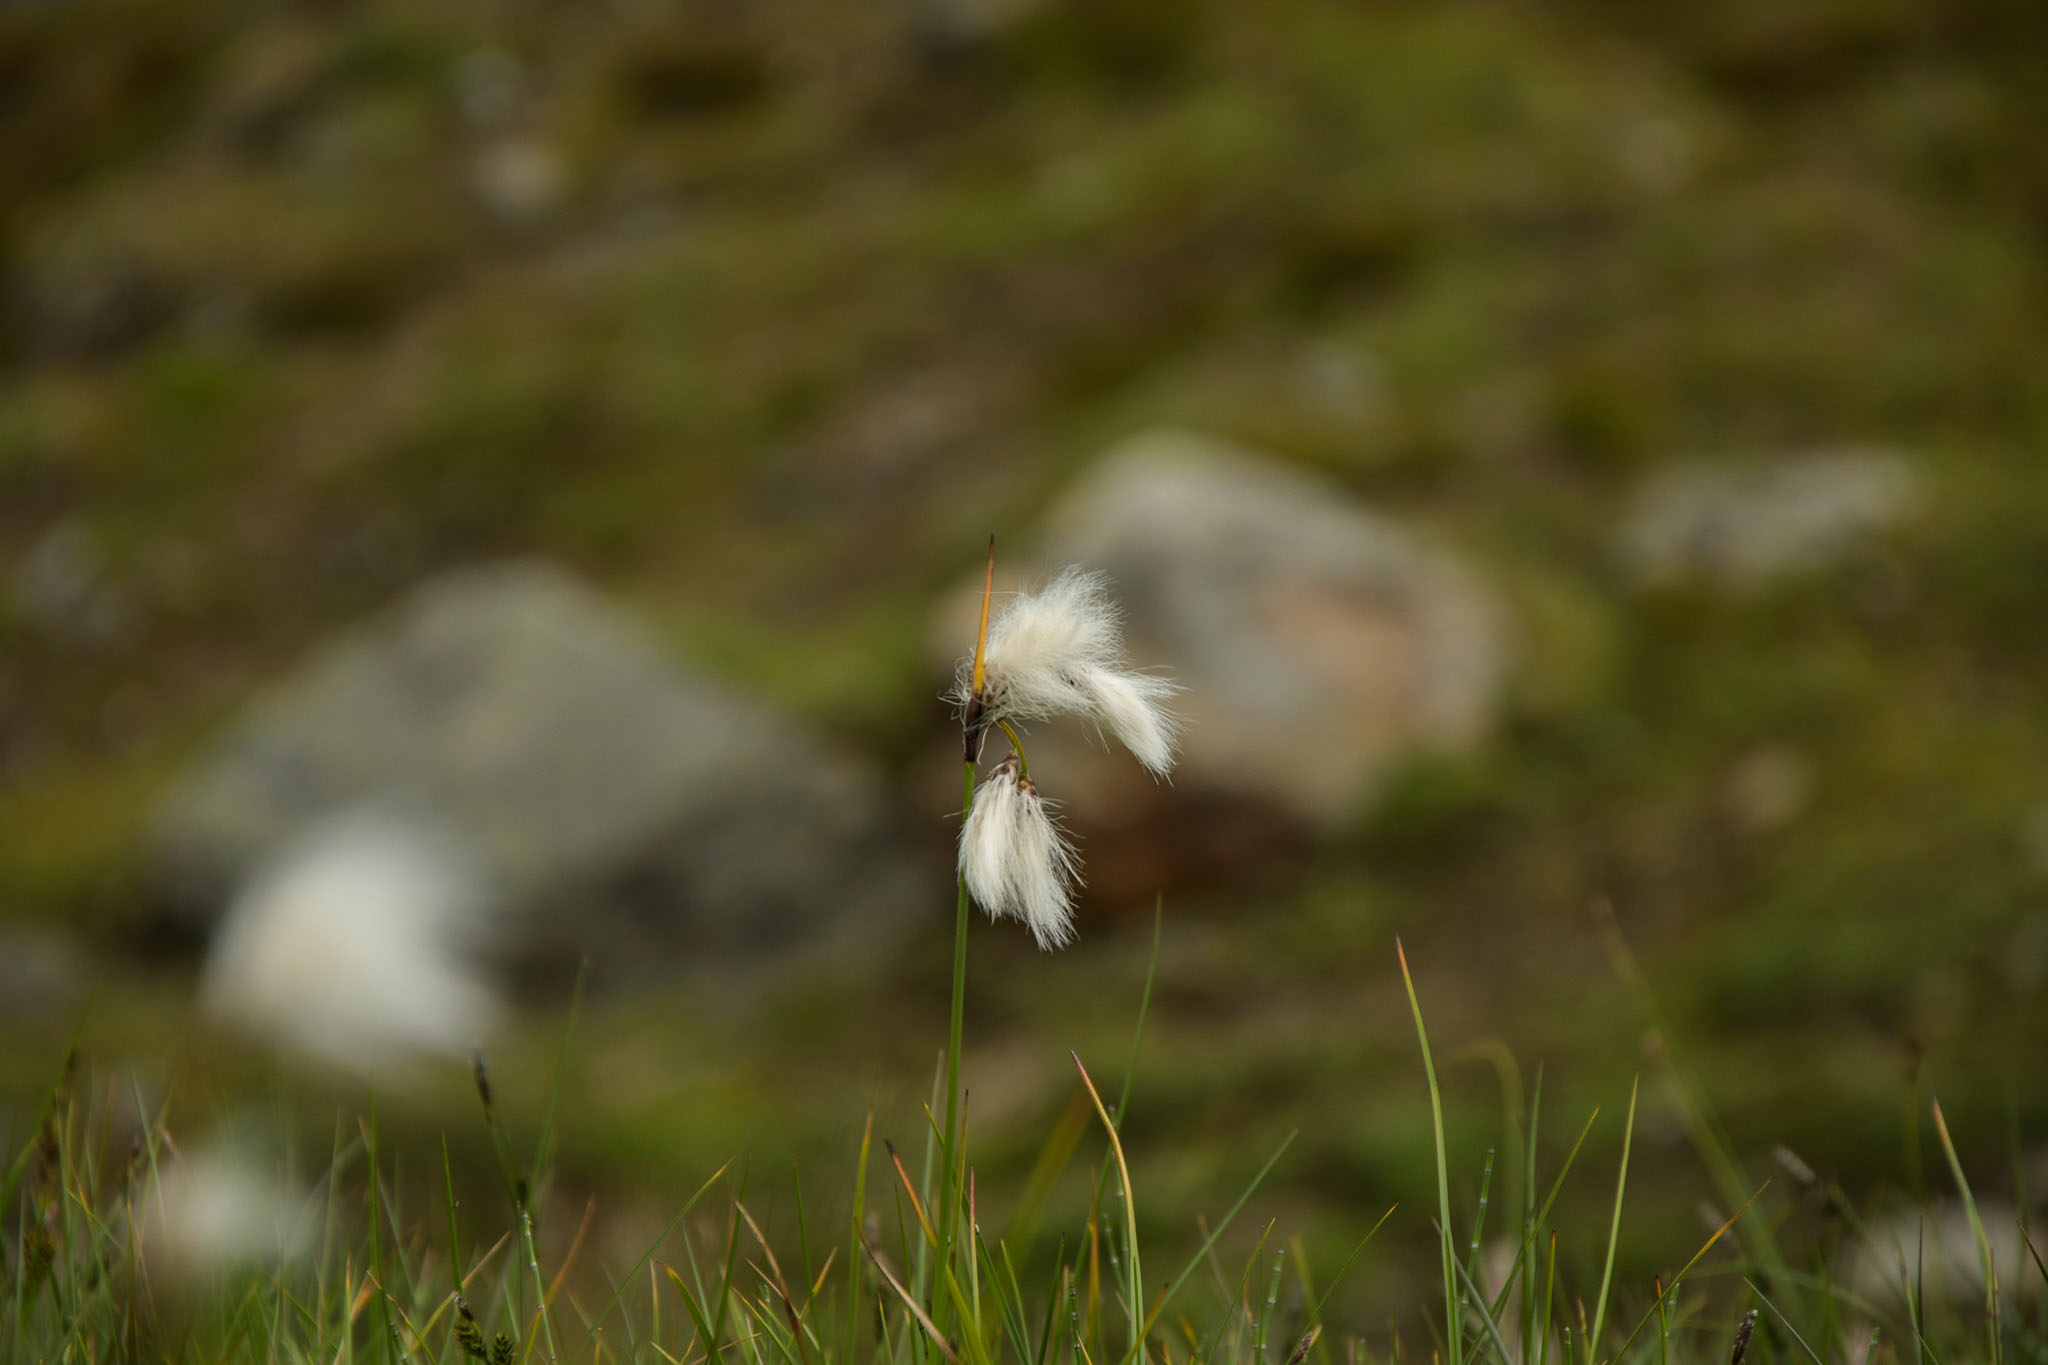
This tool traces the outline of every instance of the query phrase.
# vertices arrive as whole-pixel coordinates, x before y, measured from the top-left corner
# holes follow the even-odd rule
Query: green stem
[[[1011,726],[1005,721],[998,719],[996,723],[1008,739],[1012,750],[1019,762],[1020,776],[1027,783],[1030,779],[1028,760],[1019,737]]]
[[[941,1176],[941,1211],[935,1272],[931,1285],[931,1316],[942,1326],[949,1315],[948,1300],[943,1288],[950,1261],[952,1238],[957,1215],[960,1088],[959,1076],[962,1048],[968,930],[971,903],[963,875],[956,879],[956,922],[951,1004],[945,1075],[945,1105],[943,1165]],[[962,822],[973,808],[976,765],[971,759],[964,764]]]

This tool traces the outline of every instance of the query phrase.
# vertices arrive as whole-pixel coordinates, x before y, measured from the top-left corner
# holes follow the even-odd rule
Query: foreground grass
[[[1089,1365],[1186,1362],[1549,1361],[1932,1361],[2048,1358],[2036,1313],[2047,1274],[2024,1223],[1979,1207],[1938,1104],[1931,1119],[1982,1269],[1962,1290],[1938,1271],[1939,1248],[1885,1241],[1839,1186],[1782,1152],[1776,1176],[1756,1182],[1718,1138],[1711,1108],[1674,1060],[1665,1074],[1715,1187],[1713,1227],[1649,1284],[1616,1280],[1615,1250],[1630,1212],[1630,1158],[1640,1092],[1627,1094],[1617,1167],[1603,1174],[1581,1161],[1602,1114],[1546,1119],[1540,1070],[1476,1172],[1455,1170],[1422,999],[1400,954],[1434,1129],[1435,1207],[1387,1208],[1336,1264],[1317,1263],[1291,1228],[1240,1217],[1294,1144],[1283,1140],[1244,1190],[1212,1192],[1225,1213],[1200,1227],[1192,1255],[1163,1256],[1173,1234],[1142,1222],[1122,1135],[1150,990],[1117,1085],[1074,1056],[1080,1103],[1055,1123],[1021,1189],[978,1189],[971,1138],[950,1152],[938,1117],[939,1077],[924,1132],[895,1143],[867,1120],[850,1186],[825,1203],[808,1202],[801,1176],[766,1180],[732,1162],[680,1197],[636,1255],[597,1250],[594,1198],[580,1212],[554,1183],[562,1085],[534,1130],[514,1136],[480,1057],[475,1079],[490,1162],[488,1199],[443,1143],[439,1170],[408,1170],[383,1144],[376,1107],[338,1126],[321,1172],[270,1225],[275,1237],[210,1263],[191,1258],[226,1214],[180,1194],[182,1174],[201,1164],[140,1098],[95,1089],[72,1057],[29,1138],[6,1156],[0,1202],[8,1218],[0,1334],[12,1360],[728,1361],[738,1364]],[[1347,1320],[1343,1287],[1376,1234],[1406,1222],[1433,1229],[1441,1293],[1381,1324]],[[1577,1227],[1556,1225],[1567,1182],[1610,1184],[1612,1210]],[[1081,1183],[1077,1217],[1052,1195],[1065,1179]]]
[[[2048,1051],[2039,825],[2048,737],[2038,699],[2048,604],[2044,273],[2038,7],[1993,0],[1779,7],[1724,0],[1676,16],[1585,0],[1544,7],[1056,3],[934,65],[886,5],[717,6],[731,33],[684,4],[613,10],[79,0],[0,13],[0,554],[11,587],[0,595],[0,935],[30,925],[77,947],[83,980],[125,979],[93,1004],[96,1057],[152,1056],[190,1020],[189,964],[160,954],[142,850],[162,786],[268,678],[434,569],[512,553],[554,556],[630,599],[692,658],[913,774],[931,749],[926,613],[961,565],[961,531],[1028,516],[1111,438],[1160,422],[1222,432],[1335,476],[1367,503],[1445,534],[1510,591],[1530,648],[1507,725],[1486,755],[1400,775],[1383,806],[1297,871],[1202,895],[1207,977],[1163,1001],[1144,1123],[1184,1129],[1130,1155],[1195,1173],[1150,1183],[1163,1224],[1190,1227],[1197,1177],[1244,1160],[1210,1132],[1305,1126],[1294,1169],[1358,1194],[1322,1205],[1326,1228],[1367,1216],[1428,1125],[1419,1094],[1389,1088],[1388,933],[1437,963],[1482,940],[1435,996],[1447,1038],[1492,1030],[1553,1061],[1552,1107],[1625,1092],[1636,1032],[1580,984],[1586,902],[1616,897],[1737,1134],[1831,1153],[1854,1189],[1901,1170],[1893,1094],[1911,1067],[1937,1079],[1967,1154],[1995,1163],[2011,1061]],[[1871,440],[1917,454],[1931,489],[1927,518],[1854,571],[1739,602],[1625,593],[1608,570],[1609,535],[1639,477],[1672,460]],[[867,1059],[795,1031],[691,1061],[690,1115],[591,1101],[557,1164],[596,1182],[695,1179],[804,1071],[830,1086]],[[533,146],[563,170],[562,201],[536,224],[501,223],[473,193],[471,171],[502,138]],[[998,1002],[1020,1038],[1124,999],[1123,964],[1106,955]],[[13,588],[44,553],[80,550],[117,629],[39,619]],[[0,1105],[33,1114],[77,1000],[8,1025]],[[1757,756],[1811,772],[1811,804],[1782,830],[1754,831],[1729,814],[1730,783]],[[528,105],[507,127],[473,125],[462,94],[495,53],[523,75]],[[658,1065],[700,1019],[667,1001],[613,1048]],[[1316,1073],[1365,1078],[1358,1113],[1310,1115],[1299,1101]],[[847,1144],[865,1097],[836,1093],[803,1145]],[[1445,1067],[1450,1136],[1480,1144],[1467,1075]],[[944,983],[944,947],[887,975]],[[2045,1100],[2018,1086],[2021,1128],[2048,1132]],[[1637,1209],[1692,1202],[1637,1180]]]

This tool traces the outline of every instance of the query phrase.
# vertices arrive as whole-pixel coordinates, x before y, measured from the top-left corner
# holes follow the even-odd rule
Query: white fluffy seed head
[[[1079,869],[1073,849],[1032,784],[1022,777],[1018,759],[1013,754],[1002,761],[980,787],[961,834],[958,867],[973,899],[992,917],[1022,919],[1044,950],[1063,946],[1072,939],[1072,905]]]
[[[1030,720],[1087,709],[1087,698],[1078,681],[1082,669],[1119,666],[1123,657],[1121,623],[1104,575],[1070,566],[1038,592],[1019,592],[990,627],[985,659],[988,705],[1014,718]]]
[[[1164,705],[1179,689],[1173,681],[1153,675],[1115,672],[1099,668],[1087,670],[1082,676],[1082,685],[1092,701],[1093,719],[1106,728],[1156,777],[1165,777],[1174,761],[1182,722]]]
[[[1165,704],[1180,689],[1168,679],[1131,670],[1125,650],[1120,617],[1104,574],[1069,566],[1038,592],[1019,591],[990,626],[984,656],[983,717],[1032,722],[1066,714],[1081,716],[1118,738],[1155,776],[1165,776],[1174,759],[1181,724]],[[971,661],[961,662],[952,698],[965,708],[971,687]]]
[[[1016,913],[1027,924],[1042,951],[1065,946],[1073,937],[1073,896],[1078,880],[1078,861],[1062,830],[1056,825],[1046,803],[1027,780],[1019,784],[1022,801],[1017,830],[1018,853],[1014,883]]]
[[[1018,783],[1018,762],[1012,757],[999,764],[978,789],[960,835],[958,869],[974,900],[994,919],[1010,913],[1014,836],[1022,798]]]

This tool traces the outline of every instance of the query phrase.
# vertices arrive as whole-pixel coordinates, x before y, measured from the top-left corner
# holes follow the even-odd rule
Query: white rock
[[[1843,450],[1790,457],[1763,463],[1736,460],[1685,464],[1656,474],[1638,492],[1621,528],[1621,554],[1634,579],[1647,586],[1695,582],[1733,589],[1754,588],[1796,574],[1827,567],[1913,515],[1921,505],[1921,484],[1904,458],[1885,452]]]
[[[421,585],[365,624],[341,633],[260,695],[163,797],[155,819],[153,873],[162,909],[206,930],[284,846],[327,818],[362,806],[428,816],[472,857],[497,908],[478,928],[496,959],[563,980],[588,956],[602,985],[610,975],[663,975],[685,966],[720,980],[745,961],[786,967],[806,955],[844,971],[868,960],[933,906],[877,771],[815,730],[684,666],[610,601],[551,565],[527,562],[451,571]]]
[[[230,1148],[210,1148],[178,1155],[164,1154],[152,1180],[136,1201],[141,1247],[153,1270],[181,1283],[247,1266],[278,1266],[303,1256],[311,1246],[315,1211],[302,1193],[290,1190],[276,1174]]]
[[[477,959],[478,937],[487,920],[483,877],[456,844],[390,812],[363,810],[338,815],[313,827],[256,874],[227,911],[209,954],[202,991],[209,1009],[265,1039],[366,1077],[382,1076],[421,1052],[459,1058],[484,1045],[502,1015]]]
[[[1973,1304],[1982,1309],[1984,1290],[1982,1254],[1966,1209],[1959,1202],[1943,1199],[1926,1211],[1910,1207],[1869,1222],[1869,1243],[1858,1247],[1847,1281],[1858,1296],[1880,1306],[1904,1305],[1907,1284],[1917,1281],[1930,1304],[1944,1304],[1951,1310],[1965,1310]],[[2032,1302],[2041,1286],[2017,1233],[2017,1214],[2012,1205],[1987,1198],[1979,1201],[1979,1214],[1992,1252],[1993,1271],[2006,1302]]]

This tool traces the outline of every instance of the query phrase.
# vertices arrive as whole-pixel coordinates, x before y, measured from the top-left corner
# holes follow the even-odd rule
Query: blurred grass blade
[[[948,1362],[957,1362],[958,1358],[953,1348],[926,1313],[871,1247],[863,1239],[861,1245],[875,1269],[888,1287],[902,1302],[907,1310]]]
[[[1465,1285],[1473,1311],[1477,1314],[1488,1338],[1495,1348],[1503,1365],[1514,1365],[1515,1359],[1501,1335],[1493,1315],[1485,1310],[1485,1297],[1464,1266],[1454,1259],[1452,1263],[1458,1275]]]
[[[1448,1359],[1456,1365],[1464,1359],[1455,1265],[1457,1258],[1451,1227],[1448,1187],[1448,1161],[1440,1091],[1422,1013],[1404,950],[1397,936],[1396,945],[1397,955],[1425,1066],[1434,1136],[1439,1207],[1438,1222],[1446,1314],[1446,1342]]]
[[[533,1164],[526,1178],[526,1206],[530,1208],[535,1195],[552,1162],[561,1105],[565,1090],[575,1034],[588,977],[589,965],[587,960],[579,964],[572,991],[542,1126],[536,1142]]]
[[[695,1294],[672,1265],[662,1266],[683,1301],[696,1333],[707,1362],[716,1362],[717,1356],[712,1346],[713,1332],[710,1322]]]
[[[579,1358],[589,1345],[598,1325],[603,1323],[620,1300],[627,1285],[636,1281],[642,1269],[650,1265],[661,1246],[695,1207],[701,1198],[729,1171],[733,1162],[729,1160],[715,1171],[693,1192],[619,1283],[594,1320],[594,1325],[586,1331],[584,1338],[572,1355]]]
[[[1805,1356],[1816,1365],[1827,1365],[1822,1357],[1807,1343],[1788,1318],[1763,1292],[1753,1279],[1745,1277],[1744,1281],[1757,1296],[1759,1302],[1770,1311]]]
[[[1163,896],[1155,896],[1153,931],[1146,972],[1144,977],[1139,1006],[1117,1104],[1113,1117],[1119,1131],[1126,1116],[1156,978],[1163,918]]]
[[[1931,1109],[1938,1138],[1963,1202],[1978,1249],[1985,1283],[1985,1312],[1991,1365],[1999,1365],[2002,1360],[2001,1314],[1995,1261],[1974,1195],[1963,1170],[1938,1101],[1931,1101]]]
[[[1188,1262],[1167,1286],[1151,1309],[1145,1324],[1145,1335],[1149,1334],[1159,1317],[1209,1254],[1211,1250],[1298,1135],[1298,1131],[1290,1133],[1281,1143],[1253,1177],[1226,1215],[1207,1236]]]
[[[1092,1108],[1084,1088],[1076,1085],[1067,1104],[1044,1143],[1028,1177],[1004,1236],[999,1239],[1005,1246],[1014,1246],[1018,1256],[1028,1259],[1035,1244],[1045,1210],[1061,1178],[1067,1169],[1092,1116]]]
[[[1632,1145],[1633,1125],[1637,1104],[1640,1077],[1632,1081],[1630,1101],[1625,1121],[1624,1138],[1602,1277],[1593,1319],[1585,1344],[1590,1359],[1595,1357],[1599,1347],[1611,1285],[1614,1262],[1617,1248]]]
[[[1321,1297],[1317,1299],[1310,1315],[1311,1321],[1320,1321],[1323,1309],[1330,1295],[1358,1256],[1372,1240],[1375,1235],[1399,1205],[1390,1205],[1354,1247],[1325,1288]]]
[[[1225,1311],[1221,1314],[1210,1340],[1200,1353],[1199,1358],[1206,1361],[1216,1359],[1224,1334],[1234,1325],[1241,1326],[1249,1317],[1249,1307],[1245,1299],[1265,1245],[1272,1233],[1274,1224],[1269,1221],[1249,1256],[1235,1292],[1227,1297]]]
[[[938,1240],[936,1231],[899,1155],[891,1141],[884,1139],[885,1150],[898,1174],[901,1185],[921,1230],[925,1246],[936,1249]]]
[[[873,1127],[873,1115],[871,1111],[866,1119],[860,1144],[850,1218],[851,1230],[847,1264],[847,1312],[841,1360],[851,1363],[855,1358],[862,1293],[859,1255],[864,1243],[865,1200]]]
[[[1616,1359],[1620,1359],[1652,1316],[1662,1311],[1675,1295],[1685,1278],[1708,1252],[1737,1222],[1769,1186],[1767,1181],[1732,1215],[1719,1226],[1685,1264],[1668,1285],[1661,1286],[1652,1306],[1614,1353]]]
[[[1145,1315],[1135,1209],[1135,1195],[1116,1123],[1104,1105],[1078,1054],[1069,1051],[1106,1132],[1116,1169],[1118,1186],[1124,1208],[1127,1312],[1132,1336],[1126,1360],[1135,1359],[1142,1354],[1142,1345],[1150,1324]]]

